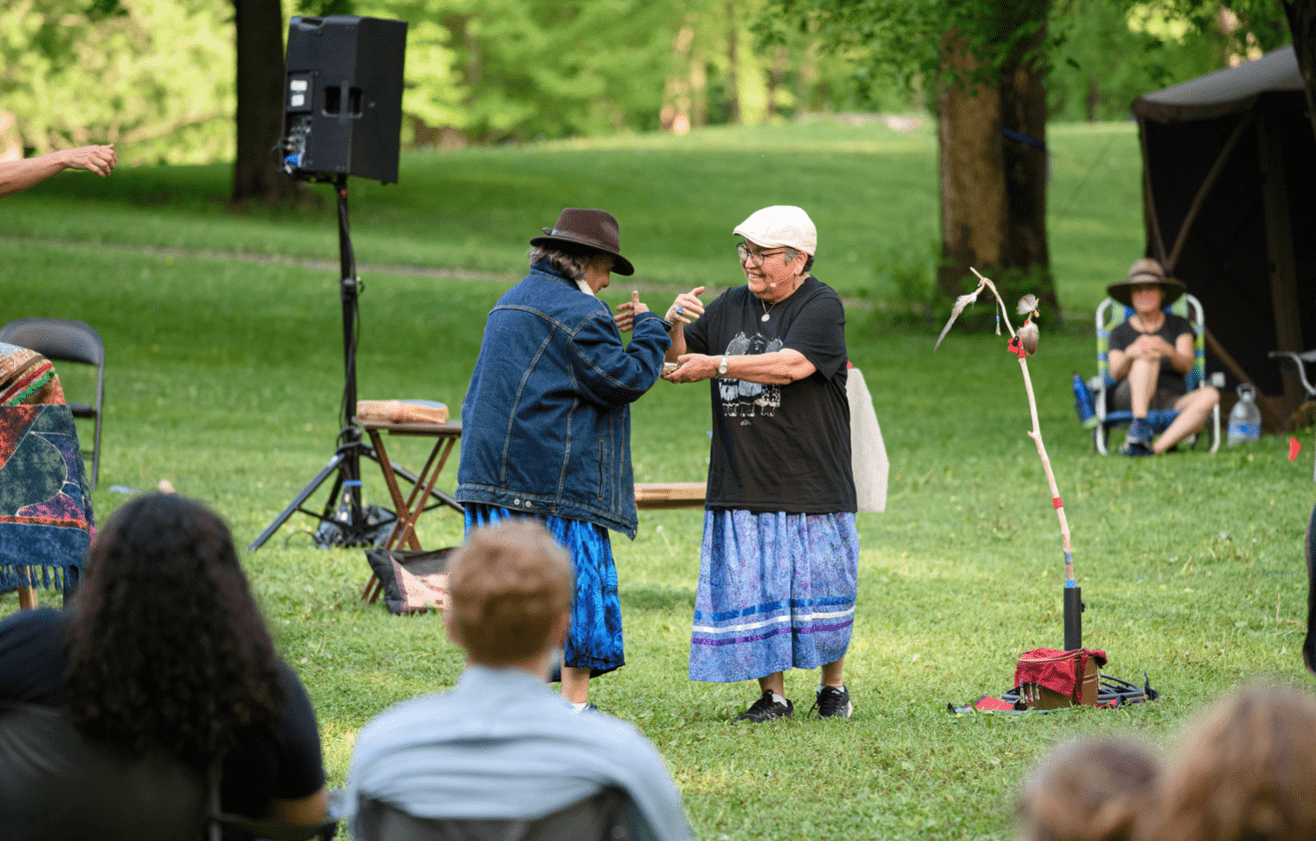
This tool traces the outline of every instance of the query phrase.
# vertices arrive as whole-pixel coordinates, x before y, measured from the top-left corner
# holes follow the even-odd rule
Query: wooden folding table
[[[369,436],[376,452],[383,476],[396,510],[398,520],[384,549],[391,549],[405,542],[409,548],[419,551],[421,547],[414,528],[417,519],[424,510],[452,450],[462,435],[462,425],[458,419],[441,423],[413,422],[398,423],[368,420],[358,420],[359,425]],[[404,498],[399,486],[395,469],[387,453],[382,435],[385,431],[391,436],[432,437],[436,439],[424,466],[415,477],[410,495]],[[462,509],[455,503],[450,503],[457,511]]]

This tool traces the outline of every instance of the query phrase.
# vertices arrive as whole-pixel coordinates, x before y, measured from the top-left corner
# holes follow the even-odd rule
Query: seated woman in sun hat
[[[1187,318],[1163,311],[1187,291],[1182,281],[1166,277],[1159,261],[1143,257],[1132,264],[1127,279],[1108,286],[1108,296],[1135,311],[1129,319],[1111,331],[1108,350],[1109,370],[1117,384],[1112,397],[1112,409],[1132,412],[1133,418],[1120,453],[1132,456],[1151,455],[1164,452],[1203,427],[1220,398],[1218,390],[1206,384],[1189,392],[1185,376],[1194,367],[1194,330]],[[1151,409],[1174,409],[1180,413],[1158,438],[1146,417]]]
[[[807,212],[796,206],[771,206],[755,212],[734,229],[744,285],[732,287],[704,308],[698,297],[703,287],[679,294],[666,315],[674,326],[668,359],[680,365],[664,377],[674,382],[710,381],[713,429],[700,569],[688,672],[692,680],[719,682],[757,680],[762,696],[734,720],[755,723],[794,716],[794,704],[786,698],[785,670],[821,668],[814,708],[824,718],[848,718],[853,708],[841,674],[854,620],[859,546],[855,517],[857,507],[852,468],[844,309],[838,293],[811,274],[818,233]]]

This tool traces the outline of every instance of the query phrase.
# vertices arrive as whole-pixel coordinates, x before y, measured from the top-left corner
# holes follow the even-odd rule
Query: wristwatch
[[[726,376],[728,369],[728,360],[726,355],[722,355],[720,359],[720,364],[718,365],[717,372],[719,378]]]

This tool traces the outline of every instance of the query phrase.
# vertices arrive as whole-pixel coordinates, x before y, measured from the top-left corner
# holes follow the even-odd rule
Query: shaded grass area
[[[1218,453],[1180,452],[1152,460],[1093,455],[1071,405],[1070,372],[1095,369],[1094,341],[1078,324],[1046,336],[1030,365],[1041,425],[1072,530],[1087,644],[1110,653],[1109,673],[1140,682],[1144,672],[1165,698],[1151,706],[1047,715],[953,717],[945,707],[1009,689],[1015,657],[1031,647],[1060,647],[1063,574],[1059,529],[1034,443],[1018,362],[998,337],[954,331],[932,352],[936,330],[893,329],[877,311],[854,307],[846,328],[853,362],[865,372],[892,464],[887,513],[859,515],[862,549],[856,634],[846,664],[857,710],[849,722],[805,718],[753,729],[725,722],[758,695],[751,685],[694,684],[685,678],[702,515],[697,511],[643,512],[639,537],[615,539],[625,620],[628,666],[598,681],[591,700],[634,722],[663,750],[699,838],[1005,838],[1024,768],[1056,741],[1085,733],[1125,731],[1166,743],[1186,718],[1240,680],[1303,681],[1300,650],[1306,587],[1300,540],[1313,501],[1310,449],[1287,461],[1287,440],[1269,438]],[[0,321],[31,314],[84,318],[105,336],[109,358],[101,488],[93,496],[102,519],[127,497],[111,486],[150,488],[162,479],[214,506],[248,545],[333,454],[344,371],[336,269],[71,245],[61,239],[336,259],[332,213],[219,210],[227,175],[219,168],[117,172],[107,181],[62,177],[35,195],[0,202]],[[681,149],[670,138],[407,157],[403,184],[352,186],[358,260],[506,272],[507,282],[364,272],[358,362],[361,398],[422,397],[458,406],[477,350],[486,311],[523,265],[523,242],[564,203],[631,207],[624,235],[653,284],[688,280],[694,273],[732,282],[729,228],[760,203],[795,199],[808,186],[823,233],[864,253],[902,248],[903,224],[921,224],[875,198],[916,191],[894,178],[888,144],[913,146],[907,166],[928,192],[935,184],[929,137],[879,136],[862,141],[848,127],[710,134]],[[297,515],[244,562],[286,658],[299,670],[317,706],[331,786],[344,784],[357,728],[395,701],[449,686],[461,671],[436,616],[393,617],[358,600],[369,572],[361,550],[312,549],[310,518]],[[636,476],[647,481],[700,479],[707,467],[708,396],[704,386],[657,385],[632,411]],[[1053,203],[1062,300],[1095,295],[1139,239],[1122,201]],[[1078,186],[1102,147],[1133,136],[1126,126],[1054,131],[1053,197]],[[461,540],[460,518],[443,509],[422,518],[421,541],[441,547]],[[787,690],[803,714],[814,694],[816,674],[789,674]],[[373,464],[364,464],[366,501],[388,505]],[[398,461],[418,463],[425,442],[389,442]],[[851,295],[882,280],[836,269]],[[587,166],[614,190],[573,184]],[[768,195],[765,185],[789,169],[803,174]],[[629,295],[620,282],[605,294],[614,304]],[[906,197],[935,214],[935,196]],[[17,599],[0,597],[0,613],[13,612]]]

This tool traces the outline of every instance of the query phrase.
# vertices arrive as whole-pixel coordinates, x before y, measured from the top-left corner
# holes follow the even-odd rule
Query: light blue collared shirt
[[[344,817],[352,818],[362,797],[381,800],[422,818],[537,818],[551,813],[614,785],[626,789],[660,841],[687,841],[692,837],[678,794],[659,752],[630,724],[594,711],[577,713],[541,679],[522,669],[469,665],[452,692],[419,697],[389,709],[372,720],[359,732],[343,803]]]

